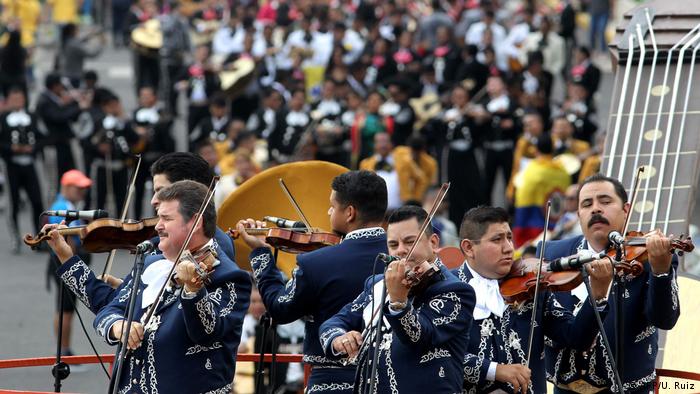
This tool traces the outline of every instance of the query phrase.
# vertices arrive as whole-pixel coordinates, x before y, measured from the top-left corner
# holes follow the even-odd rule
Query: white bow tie
[[[149,265],[142,274],[141,280],[146,286],[143,292],[142,301],[142,308],[146,308],[154,302],[160,290],[165,282],[172,267],[173,263],[166,259],[162,259]]]
[[[500,293],[498,281],[494,279],[487,279],[474,277],[467,282],[474,288],[476,295],[476,303],[473,314],[474,320],[481,320],[487,318],[492,313],[502,318],[506,305]]]

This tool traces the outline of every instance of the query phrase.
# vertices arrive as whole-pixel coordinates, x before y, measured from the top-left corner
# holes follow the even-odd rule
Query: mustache
[[[601,223],[609,225],[610,224],[608,220],[606,218],[599,214],[594,214],[591,218],[588,223],[588,228],[597,223]]]

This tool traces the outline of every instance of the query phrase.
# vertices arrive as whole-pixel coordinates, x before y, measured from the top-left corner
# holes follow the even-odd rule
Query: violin
[[[431,279],[440,273],[440,267],[436,259],[432,262],[425,261],[418,265],[417,265],[406,271],[405,278],[407,286],[410,288],[409,292],[409,296],[413,296],[413,295],[421,292],[428,287],[431,282]]]
[[[115,249],[124,249],[134,253],[138,244],[157,235],[155,227],[159,220],[158,216],[137,221],[121,221],[116,219],[108,218],[96,219],[87,225],[57,229],[60,235],[64,236],[75,235],[80,238],[83,249],[90,253],[99,253],[110,252]],[[40,243],[50,238],[49,232],[41,231],[35,237],[28,233],[24,237],[24,243],[33,248],[37,248]]]
[[[266,243],[275,248],[288,253],[298,254],[313,251],[323,247],[335,245],[339,243],[341,239],[337,234],[329,233],[315,230],[308,233],[306,228],[294,228],[290,229],[284,228],[248,228],[245,232],[251,235],[260,235],[265,236]],[[238,230],[233,229],[229,229],[228,233],[234,240],[239,238],[240,234]]]
[[[540,260],[536,258],[527,258],[515,261],[512,265],[509,274],[501,281],[499,286],[501,294],[507,304],[519,304],[533,299],[536,286],[537,269]],[[570,291],[574,289],[582,283],[582,276],[580,271],[576,270],[555,272],[549,271],[549,262],[543,262],[542,271],[540,277],[539,290],[562,291]]]
[[[644,261],[648,260],[646,245],[647,238],[645,237],[646,233],[638,231],[630,231],[626,234],[621,262],[615,264],[615,272],[627,275],[636,276],[640,275],[644,270]],[[679,238],[671,239],[671,253],[675,252],[680,256],[694,250],[694,245],[691,238],[681,235]],[[614,247],[607,250],[606,254],[612,258],[616,257],[617,251]]]
[[[215,270],[215,266],[218,256],[217,252],[211,244],[202,247],[194,251],[184,250],[180,258],[179,263],[188,261],[193,263],[194,265],[197,276],[197,285],[208,285],[210,282],[210,276]],[[201,268],[200,263],[204,263],[207,268]],[[172,279],[177,280],[175,276]]]
[[[534,296],[538,259],[534,258],[520,259],[513,263],[510,273],[500,282],[500,292],[507,303],[519,303],[531,300]],[[622,260],[614,265],[614,271],[618,274],[636,277],[644,272],[644,262],[648,259],[645,233],[637,231],[630,231],[625,238],[624,249]],[[549,262],[544,261],[540,281],[540,289],[554,291],[571,291],[582,283],[582,276],[579,270],[553,272],[549,270]],[[694,246],[690,237],[671,239],[671,253],[676,252],[680,255],[694,251]],[[616,248],[609,248],[605,254],[614,259],[616,255]]]

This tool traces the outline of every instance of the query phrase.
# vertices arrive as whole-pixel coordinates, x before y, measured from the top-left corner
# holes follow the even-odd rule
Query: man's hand
[[[248,218],[249,219],[241,220],[237,223],[236,228],[244,242],[252,249],[255,249],[261,247],[269,247],[271,246],[261,239],[253,235],[248,234],[245,229],[252,228],[262,228],[266,227],[266,223],[262,221],[258,221]]]
[[[103,274],[105,275],[101,275],[97,278],[108,284],[114,289],[118,288],[123,282],[123,280],[119,278],[113,276],[109,274]]]
[[[142,324],[136,321],[132,321],[128,338],[128,343],[127,348],[133,350],[137,349],[140,346],[144,336],[144,329]],[[126,328],[127,322],[126,320],[119,320],[112,325],[110,332],[110,337],[115,340],[121,341],[123,332]]]
[[[405,259],[391,262],[386,271],[385,278],[386,285],[390,302],[406,302],[408,297],[409,288],[407,287],[406,276],[407,264]]]
[[[649,262],[653,274],[659,274],[668,273],[670,270],[672,258],[671,249],[671,237],[665,237],[658,229],[645,234],[646,240],[646,245]]]
[[[520,364],[498,364],[496,368],[496,374],[495,379],[500,382],[509,383],[513,385],[515,393],[521,392],[525,394],[527,393],[531,375],[531,372],[529,368]]]
[[[351,331],[335,338],[332,343],[332,347],[336,353],[348,355],[348,358],[352,358],[356,356],[363,341],[362,335],[357,331]]]
[[[586,265],[586,270],[590,276],[590,280],[592,295],[594,300],[599,300],[605,298],[608,294],[613,275],[613,270],[612,265],[608,259],[598,259]]]
[[[74,252],[63,236],[57,230],[67,227],[64,220],[59,224],[45,224],[40,233],[48,233],[49,237],[47,243],[52,250],[53,250],[61,264],[63,264],[73,256]]]
[[[190,293],[196,293],[205,285],[197,273],[194,262],[190,261],[181,261],[176,267],[176,275],[178,280],[183,284],[186,291]],[[207,266],[203,263],[199,263],[199,267],[205,271],[207,271]]]

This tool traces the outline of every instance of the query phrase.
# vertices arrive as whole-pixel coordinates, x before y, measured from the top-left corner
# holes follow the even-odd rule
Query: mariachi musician
[[[356,392],[369,392],[365,387],[374,358],[377,362],[376,393],[428,392],[439,393],[460,393],[462,386],[462,366],[468,343],[475,298],[474,290],[451,274],[435,255],[440,240],[428,225],[424,236],[420,236],[421,225],[428,216],[424,209],[414,206],[405,206],[394,211],[388,219],[387,244],[389,253],[401,259],[390,263],[384,275],[373,276],[366,281],[364,291],[338,313],[321,325],[321,343],[328,358],[357,358],[359,367]],[[440,272],[426,278],[421,289],[412,292],[406,281],[406,272],[424,262],[434,263]],[[378,308],[384,308],[384,318],[379,333],[366,328],[375,325],[380,315],[373,312]],[[385,304],[381,302],[383,288],[383,281],[387,292]],[[378,349],[374,347],[376,335],[381,335]],[[360,334],[363,329],[374,334]]]
[[[648,260],[643,262],[643,271],[639,276],[624,275],[614,282],[609,300],[611,310],[604,322],[605,332],[612,348],[616,349],[615,334],[615,322],[616,308],[623,308],[622,332],[624,336],[620,345],[623,368],[619,373],[626,393],[646,393],[653,391],[656,373],[655,364],[658,348],[658,329],[670,330],[674,327],[680,315],[677,275],[678,258],[671,254],[671,241],[657,229],[645,235]],[[609,234],[613,231],[622,232],[630,207],[624,186],[616,179],[597,174],[586,179],[581,183],[578,195],[578,214],[583,235],[550,243],[546,246],[545,258],[550,259],[575,254],[580,251],[601,252],[609,247]],[[611,358],[599,334],[590,348],[580,351],[555,340],[546,347],[547,374],[552,377],[556,393],[581,392],[620,391],[614,378]],[[580,314],[580,304],[587,296],[586,288],[578,287],[571,291],[555,293],[555,300],[574,315]],[[620,290],[622,305],[618,304],[617,292],[620,287],[624,284],[625,290]]]
[[[19,229],[17,217],[20,211],[20,188],[24,189],[32,205],[35,231],[39,230],[40,215],[43,210],[41,188],[35,165],[36,150],[40,150],[44,135],[38,130],[36,117],[25,110],[26,102],[25,93],[21,87],[15,87],[8,90],[6,105],[7,112],[0,115],[0,153],[5,162],[10,192],[11,229],[12,235],[13,251],[19,252]]]
[[[207,196],[207,189],[199,183],[185,180],[175,183],[159,191],[156,197],[159,201],[159,221],[156,228],[160,236],[159,248],[164,254],[148,256],[145,261],[145,268],[140,281],[135,313],[128,336],[128,347],[132,352],[117,384],[118,391],[128,392],[202,392],[209,391],[230,392],[243,320],[248,305],[251,287],[249,274],[235,266],[226,255],[214,253],[214,236],[216,229],[216,214],[212,203],[203,211],[201,222],[197,223],[198,211]],[[116,297],[98,313],[94,323],[97,333],[113,346],[122,339],[126,324],[125,316],[130,293]],[[172,283],[169,274],[191,229],[192,237],[187,249],[196,257],[197,251],[208,250],[206,264],[197,260],[180,262],[175,266],[176,284]],[[77,258],[57,231],[53,231],[49,243],[62,263]],[[207,281],[200,280],[195,271],[195,261],[201,268],[211,271]],[[150,308],[155,308],[151,320],[139,321],[149,314]],[[55,225],[47,225],[46,230],[53,230]],[[130,275],[125,278],[125,283],[131,283]]]
[[[313,366],[307,388],[308,392],[352,393],[355,370],[353,366],[345,366],[337,358],[325,356],[319,340],[319,327],[324,321],[332,316],[361,292],[365,279],[382,268],[374,262],[378,254],[386,252],[386,234],[382,227],[387,201],[386,185],[381,177],[366,171],[353,171],[341,174],[333,180],[329,211],[331,228],[334,232],[344,236],[342,243],[297,256],[297,266],[292,273],[292,278],[285,282],[277,265],[271,248],[262,240],[245,233],[245,229],[261,224],[250,219],[238,222],[237,228],[246,243],[252,250],[250,259],[256,281],[264,303],[273,320],[282,324],[306,317],[303,361]]]
[[[545,366],[542,356],[544,349],[544,335],[575,348],[586,348],[591,344],[597,332],[591,303],[586,302],[582,308],[582,312],[575,317],[558,303],[549,291],[545,291],[539,296],[533,336],[530,340],[530,330],[534,303],[530,300],[508,306],[499,290],[499,281],[507,277],[512,270],[514,250],[508,212],[501,208],[483,206],[468,210],[460,226],[461,248],[466,260],[454,273],[460,280],[471,285],[477,291],[476,304],[468,351],[466,355],[464,369],[464,389],[467,393],[488,392],[499,390],[510,393],[546,393]],[[606,302],[608,289],[612,278],[612,269],[607,262],[596,262],[589,269],[594,296],[600,312],[607,313]],[[527,348],[532,340],[532,349]]]

